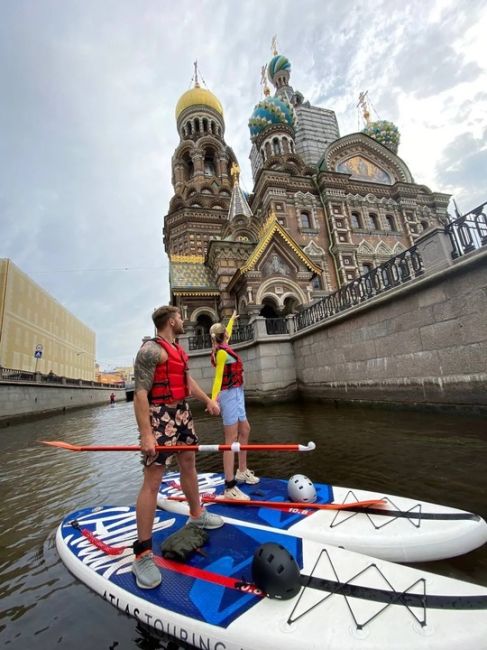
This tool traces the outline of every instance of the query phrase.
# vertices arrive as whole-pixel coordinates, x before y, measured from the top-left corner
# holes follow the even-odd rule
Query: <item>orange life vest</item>
[[[175,402],[185,399],[189,394],[187,383],[188,359],[189,358],[183,348],[176,343],[172,345],[159,336],[151,340],[159,344],[167,353],[168,357],[166,362],[161,363],[157,365],[155,370],[153,384],[148,397],[151,404],[159,404]]]
[[[241,357],[229,346],[225,343],[221,343],[216,346],[216,350],[223,350],[235,359],[234,363],[224,365],[224,370],[223,374],[221,390],[225,390],[243,385],[243,363]],[[214,367],[216,366],[216,356],[214,351],[211,352],[211,362]]]

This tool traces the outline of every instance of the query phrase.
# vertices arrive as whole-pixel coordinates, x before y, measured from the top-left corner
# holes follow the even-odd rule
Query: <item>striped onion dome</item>
[[[293,108],[288,102],[277,96],[273,97],[267,96],[255,106],[254,110],[249,120],[249,126],[251,137],[256,137],[267,127],[274,124],[284,124],[294,128],[295,122],[295,117]]]
[[[362,132],[382,144],[395,153],[397,153],[400,137],[399,131],[396,125],[389,121],[383,120],[378,120],[380,121],[371,122],[364,128]]]
[[[290,73],[291,67],[290,61],[283,55],[278,54],[273,57],[269,63],[267,68],[269,80],[272,82],[274,77],[278,72],[285,71]]]

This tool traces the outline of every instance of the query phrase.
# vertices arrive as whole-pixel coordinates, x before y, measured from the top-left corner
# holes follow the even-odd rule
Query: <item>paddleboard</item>
[[[133,558],[131,545],[136,536],[135,509],[127,506],[107,506],[79,510],[68,515],[57,529],[56,544],[61,560],[73,574],[110,604],[141,622],[200,649],[211,650],[324,650],[412,650],[487,650],[487,588],[375,559],[294,535],[238,524],[227,524],[220,529],[209,531],[209,543],[204,547],[205,555],[196,553],[184,564],[156,558],[162,573],[162,584],[156,589],[142,590],[137,587],[131,569]],[[288,601],[267,598],[254,586],[251,565],[254,551],[265,542],[275,542],[287,548],[299,565],[301,576],[299,593]],[[186,517],[173,513],[157,511],[154,523],[153,545],[157,554],[162,540],[186,524]],[[119,555],[109,555],[106,550],[114,546],[121,551]],[[93,539],[105,545],[103,550],[93,543]]]
[[[329,544],[394,562],[423,562],[449,558],[469,552],[487,542],[487,524],[480,516],[454,508],[386,494],[315,483],[319,503],[351,504],[355,501],[383,498],[385,502],[382,506],[340,510],[316,510],[287,507],[281,509],[217,503],[206,503],[207,507],[230,523],[243,522],[247,525],[271,530],[276,529],[286,534],[296,535],[322,543]],[[254,500],[288,502],[287,481],[282,479],[262,478],[257,485],[239,484],[239,488]],[[183,496],[177,471],[165,474],[158,496],[158,507],[167,511],[188,514],[187,503],[168,499],[175,496]],[[203,497],[223,496],[224,488],[223,474],[213,473],[198,474],[199,491]]]

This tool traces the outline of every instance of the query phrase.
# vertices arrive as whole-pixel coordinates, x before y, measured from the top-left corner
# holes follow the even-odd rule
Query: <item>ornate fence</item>
[[[240,343],[254,339],[254,331],[252,325],[240,325],[233,328],[231,340],[232,344]],[[211,349],[211,339],[209,333],[188,338],[190,351],[207,349]]]
[[[448,224],[445,229],[446,233],[449,235],[452,247],[452,258],[455,259],[487,244],[487,201],[476,208]]]
[[[399,254],[365,274],[355,279],[332,294],[326,296],[293,317],[294,332],[304,328],[350,308],[387,291],[423,274],[424,270],[423,264],[415,245],[409,249]]]

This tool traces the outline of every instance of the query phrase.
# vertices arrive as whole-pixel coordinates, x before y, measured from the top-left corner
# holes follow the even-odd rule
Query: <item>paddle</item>
[[[250,451],[279,452],[283,451],[296,452],[313,451],[316,447],[315,443],[310,441],[307,445],[297,444],[257,444],[241,445],[237,442],[230,445],[221,444],[211,445],[183,445],[165,446],[155,445],[155,451],[178,452],[190,451],[201,452]],[[141,451],[141,447],[136,445],[85,445],[87,446],[75,445],[61,441],[51,441],[41,440],[40,443],[46,445],[75,452],[88,451]]]
[[[377,505],[382,505],[386,503],[386,500],[382,498],[351,502],[349,503],[328,503],[324,504],[318,503],[290,502],[248,500],[226,499],[217,495],[213,496],[209,495],[201,495],[201,500],[204,502],[230,504],[230,505],[251,506],[262,507],[294,509],[340,510]],[[182,501],[186,501],[186,497],[182,496],[171,496],[165,497],[169,500]]]

